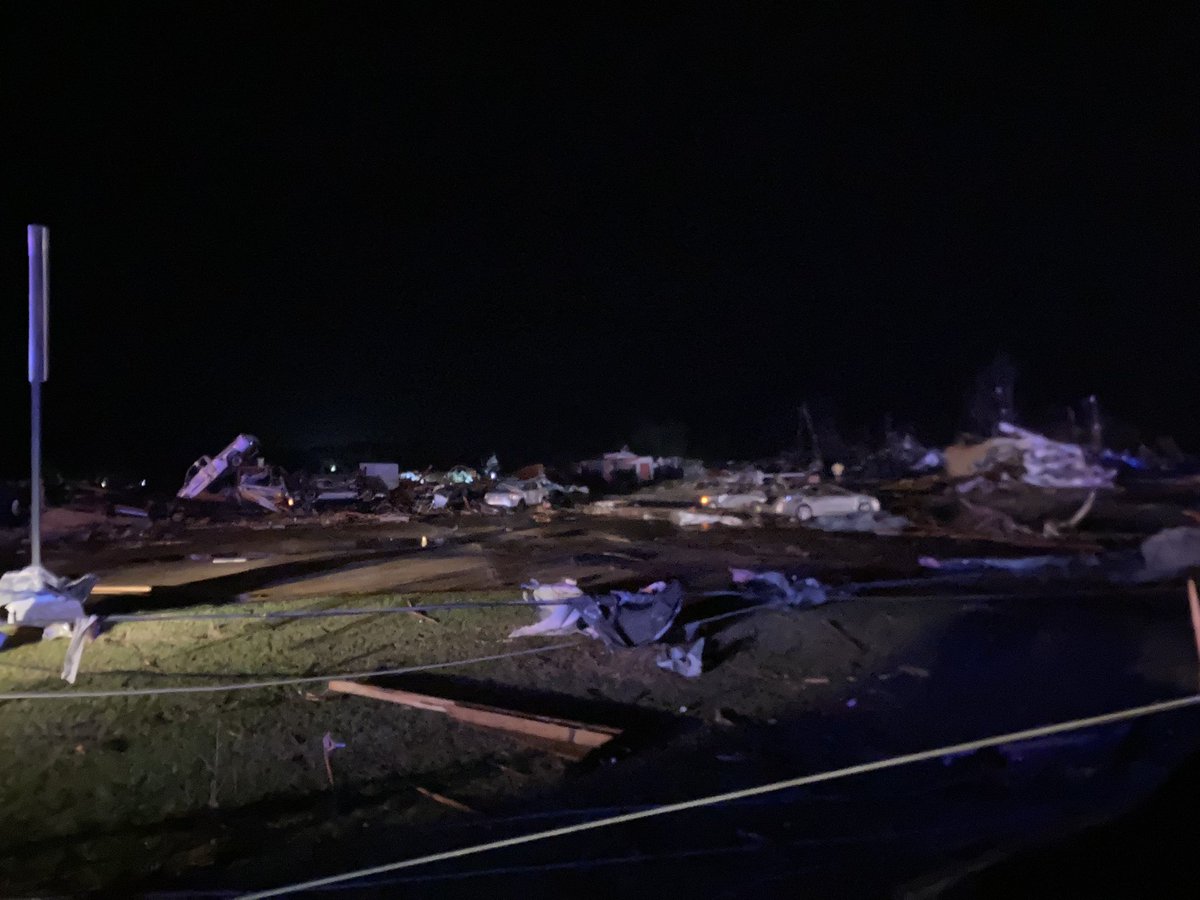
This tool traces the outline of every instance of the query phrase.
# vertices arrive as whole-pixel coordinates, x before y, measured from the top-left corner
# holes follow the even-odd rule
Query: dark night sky
[[[474,461],[495,446],[506,462],[610,448],[645,421],[683,420],[696,452],[771,453],[791,438],[797,401],[822,397],[848,429],[875,425],[888,410],[932,441],[951,437],[975,370],[1004,348],[1022,364],[1017,397],[1032,416],[1094,390],[1117,416],[1200,444],[1194,376],[1200,278],[1197,25],[1140,8],[979,11],[888,3],[868,13],[831,3],[786,20],[718,18],[475,20],[462,11],[440,23],[387,13],[393,6],[282,4],[45,4],[0,7],[0,95],[6,163],[0,169],[0,281],[4,286],[0,391],[8,415],[0,450],[5,469],[20,472],[25,451],[25,222],[44,221],[52,230],[52,363],[47,395],[47,456],[69,467],[120,465],[180,473],[196,454],[218,450],[238,429],[257,432],[271,449],[365,438],[397,442],[419,459]]]

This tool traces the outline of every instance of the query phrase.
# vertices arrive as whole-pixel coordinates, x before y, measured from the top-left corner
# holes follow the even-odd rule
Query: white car
[[[515,509],[524,506],[538,506],[558,495],[580,494],[588,495],[588,488],[572,485],[564,486],[551,481],[543,475],[526,481],[503,480],[485,494],[483,499],[486,505],[499,508]]]
[[[858,513],[878,513],[881,508],[879,500],[868,495],[858,494],[833,485],[808,485],[784,495],[775,500],[770,509],[774,514],[804,521],[824,516],[852,515]]]
[[[761,491],[743,491],[745,492],[710,494],[702,495],[699,499],[699,505],[706,509],[716,509],[759,514],[767,507],[767,495]]]
[[[538,478],[527,482],[503,481],[484,495],[484,503],[493,507],[513,509],[529,506],[538,506],[550,496],[550,483]]]

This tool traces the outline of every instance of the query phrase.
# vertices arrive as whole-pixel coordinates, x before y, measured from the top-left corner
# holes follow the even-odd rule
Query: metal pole
[[[27,229],[29,268],[29,322],[28,375],[31,387],[31,471],[30,490],[31,566],[41,566],[41,542],[40,528],[42,497],[41,452],[41,384],[47,379],[48,363],[49,236],[47,227],[40,225],[29,225]]]
[[[40,529],[42,490],[41,463],[41,383],[36,381],[31,384],[31,440],[30,527],[31,565],[37,567],[41,565],[41,550]]]

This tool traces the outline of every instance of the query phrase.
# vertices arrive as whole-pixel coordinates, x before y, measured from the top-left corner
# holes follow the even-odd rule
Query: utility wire
[[[9,692],[0,693],[0,701],[21,700],[48,700],[99,699],[225,692],[305,684],[335,680],[356,680],[373,677],[400,675],[475,664],[543,653],[575,646],[579,643],[573,641],[494,655],[389,669],[220,684],[107,690],[72,690]]]
[[[915,763],[973,752],[981,749],[1099,726],[1193,706],[1200,704],[1200,694],[1185,697],[1085,718],[998,735],[897,756],[757,786],[654,807],[646,809],[393,862],[243,895],[241,900],[254,900],[282,896],[366,877],[526,844],[650,818],[897,767]]]

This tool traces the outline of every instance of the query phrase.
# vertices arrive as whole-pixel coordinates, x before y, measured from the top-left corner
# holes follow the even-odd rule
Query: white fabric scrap
[[[98,620],[97,616],[90,615],[75,622],[71,629],[71,639],[64,660],[61,677],[70,684],[74,684],[80,667],[83,650],[93,636],[93,628]]]
[[[510,633],[510,638],[516,638],[543,635],[570,634],[577,631],[577,622],[580,616],[580,611],[569,604],[552,604],[553,601],[566,600],[584,595],[573,579],[565,579],[557,583],[542,585],[536,581],[523,585],[525,599],[551,604],[539,608],[540,620],[533,625],[520,627]]]

